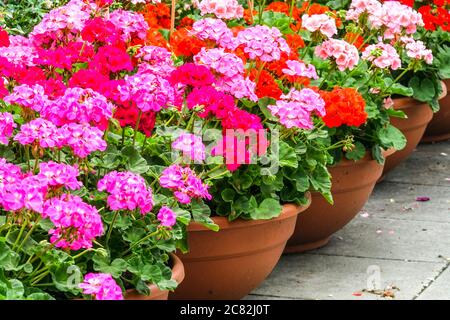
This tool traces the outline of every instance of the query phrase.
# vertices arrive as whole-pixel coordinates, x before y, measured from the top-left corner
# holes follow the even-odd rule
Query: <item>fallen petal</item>
[[[429,201],[430,199],[430,197],[424,196],[418,196],[420,197],[416,197],[416,201],[423,202]]]

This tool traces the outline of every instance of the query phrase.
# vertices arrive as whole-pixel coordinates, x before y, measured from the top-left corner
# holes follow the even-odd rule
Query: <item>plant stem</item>
[[[46,271],[35,278],[31,281],[31,286],[37,285],[36,284],[47,276],[50,272],[48,269],[47,271]]]
[[[170,29],[170,37],[171,37],[175,29],[175,25],[176,7],[176,0],[172,0],[171,3],[171,12]]]
[[[263,9],[265,6],[266,0],[263,0],[261,3],[261,0],[260,0],[258,6],[259,4],[258,11],[258,24],[261,24],[262,21]]]
[[[17,245],[18,245],[24,231],[28,223],[28,219],[25,219],[25,220],[22,224],[21,228],[15,242],[13,246],[13,251]]]
[[[384,91],[385,92],[387,91],[396,83],[409,71],[409,68],[407,68],[396,78],[395,79]]]
[[[134,148],[135,144],[135,143],[138,130],[140,122],[142,116],[142,112],[143,111],[139,110],[138,117],[138,119],[137,119],[134,131],[133,139],[133,143],[132,144]]]
[[[253,14],[254,8],[254,0],[248,0],[248,5],[250,13],[251,20],[251,24],[255,23],[254,22],[254,18]]]
[[[73,257],[74,260],[80,257],[89,252],[92,252],[90,251],[92,250],[88,249],[86,250],[85,250],[78,254],[74,256]]]
[[[294,4],[295,6],[295,0],[291,0],[290,12],[289,17],[289,21],[291,22],[293,14]]]
[[[28,171],[30,171],[31,170],[30,159],[29,147],[27,144],[25,147],[25,155],[27,162],[28,167]]]
[[[19,253],[25,243],[31,235],[35,229],[37,227],[40,220],[40,218],[38,218],[35,222],[33,226],[31,228],[27,233],[19,246],[17,250]]]
[[[108,232],[106,237],[106,241],[105,242],[107,246],[109,242],[109,241],[113,228],[113,227],[116,222],[118,216],[120,212],[118,211],[117,210],[114,214],[113,219],[109,227]]]
[[[334,63],[332,67],[330,71],[329,69],[329,72],[323,80],[319,86],[319,89],[322,89],[322,87],[329,79],[331,75],[336,69]]]
[[[159,232],[159,230],[157,230],[153,232],[142,238],[130,246],[130,248],[125,251],[121,256],[123,257],[124,256],[129,252],[135,247],[145,241],[158,234]]]

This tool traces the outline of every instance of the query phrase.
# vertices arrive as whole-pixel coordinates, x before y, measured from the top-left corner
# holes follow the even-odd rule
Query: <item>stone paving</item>
[[[410,158],[387,176],[383,182],[377,185],[367,205],[353,221],[335,235],[327,246],[304,254],[286,255],[282,257],[278,265],[269,278],[245,299],[406,299],[450,299],[450,141],[429,145],[420,145]],[[415,201],[418,196],[430,197],[430,201],[422,202]]]

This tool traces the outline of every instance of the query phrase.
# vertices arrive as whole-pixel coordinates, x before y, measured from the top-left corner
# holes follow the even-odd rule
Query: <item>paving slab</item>
[[[385,181],[400,182],[408,184],[448,186],[449,182],[445,179],[450,178],[450,143],[444,143],[440,144],[419,146],[420,149],[412,153],[411,157],[406,161],[401,164],[387,175]]]
[[[417,297],[418,300],[448,300],[450,296],[450,270],[448,267],[436,280]]]
[[[303,254],[283,256],[278,265],[267,280],[246,299],[352,299],[356,300],[369,299],[383,299],[380,295],[363,292],[369,277],[367,270],[379,270],[381,288],[391,285],[400,288],[395,292],[395,299],[443,299],[450,300],[450,218],[450,141],[442,143],[430,145],[420,145],[410,158],[389,174],[382,183],[378,184],[367,204],[358,216],[344,228],[333,236],[330,242],[326,247]],[[416,201],[416,197],[429,197],[430,201],[422,202]]]
[[[450,257],[450,225],[446,223],[423,221],[400,220],[372,218],[364,218],[359,216],[343,229],[335,234],[328,245],[311,253],[320,254],[359,257],[404,260],[438,262],[442,260],[442,257]]]
[[[398,287],[398,291],[394,289],[395,299],[412,299],[422,291],[425,284],[436,277],[447,264],[443,262],[411,262],[388,260],[307,254],[284,256],[270,277],[257,289],[253,293],[250,299],[270,299],[274,297],[281,298],[334,300],[332,299],[371,300],[383,299],[381,295],[364,292],[368,281],[379,279],[379,289],[385,289],[389,286]]]
[[[406,220],[441,222],[450,223],[450,180],[446,186],[404,185],[406,184],[385,181],[377,185],[369,201],[364,208],[362,215],[371,218],[371,217]],[[430,201],[422,202],[416,201],[416,197],[424,197],[423,196],[429,197]]]

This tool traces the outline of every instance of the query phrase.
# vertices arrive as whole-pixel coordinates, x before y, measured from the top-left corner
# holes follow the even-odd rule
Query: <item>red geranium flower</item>
[[[320,93],[326,104],[326,116],[323,117],[323,120],[327,126],[331,128],[335,127],[339,127],[343,125],[359,127],[366,122],[368,116],[365,110],[365,101],[355,88],[345,88],[335,87],[333,91],[330,92],[322,91]]]
[[[8,47],[10,44],[9,36],[7,32],[3,29],[0,26],[0,47]]]
[[[270,97],[278,100],[283,92],[275,81],[273,77],[268,71],[262,69],[262,72],[260,73],[256,88],[256,95],[259,97],[257,98]],[[253,69],[250,74],[250,80],[255,81],[259,70]]]

